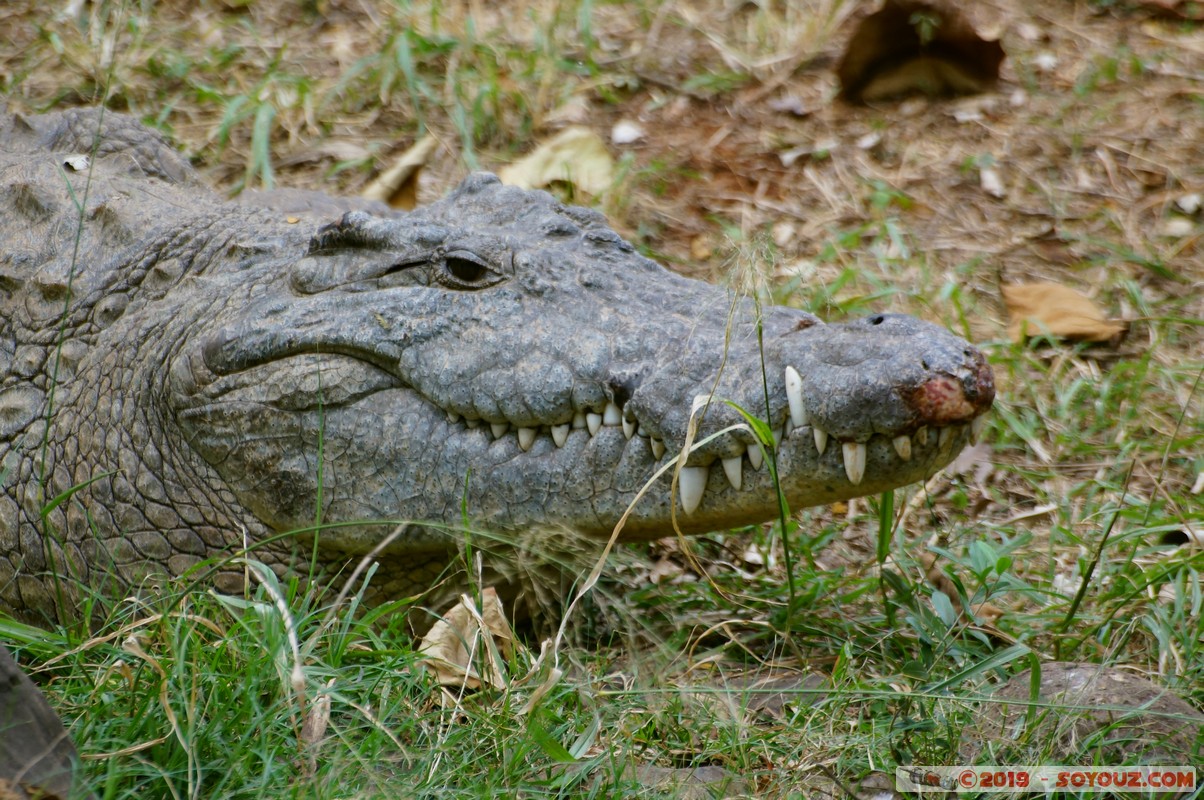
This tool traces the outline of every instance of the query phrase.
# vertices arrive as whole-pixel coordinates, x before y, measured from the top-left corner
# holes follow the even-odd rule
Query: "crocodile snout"
[[[983,354],[976,350],[967,350],[966,355],[969,361],[961,375],[940,375],[923,383],[913,390],[906,399],[913,411],[918,425],[943,425],[970,422],[990,408],[995,394],[993,373]]]

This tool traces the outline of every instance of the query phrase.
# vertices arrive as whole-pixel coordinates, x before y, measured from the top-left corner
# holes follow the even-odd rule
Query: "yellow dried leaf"
[[[393,164],[364,189],[361,195],[366,198],[387,203],[390,207],[405,210],[411,210],[417,206],[417,185],[419,175],[422,169],[431,159],[437,148],[438,142],[433,136],[427,135],[409,148],[395,160]]]
[[[1040,282],[1041,283],[1004,285],[1001,289],[1010,318],[1008,332],[1013,341],[1021,341],[1028,335],[1047,333],[1068,340],[1099,342],[1111,341],[1123,335],[1129,329],[1126,322],[1108,320],[1094,303],[1084,295],[1068,287],[1056,283]]]
[[[486,686],[501,688],[505,686],[503,657],[509,657],[514,646],[512,633],[496,590],[491,587],[482,592],[482,609],[478,610],[472,599],[464,594],[455,606],[441,616],[422,640],[419,651],[424,656],[420,663],[432,672],[440,684],[474,689]]]
[[[611,185],[614,179],[614,163],[602,139],[589,128],[574,126],[566,129],[517,162],[501,170],[499,176],[504,183],[528,189],[545,187],[555,182],[565,182],[591,195],[599,195]]]

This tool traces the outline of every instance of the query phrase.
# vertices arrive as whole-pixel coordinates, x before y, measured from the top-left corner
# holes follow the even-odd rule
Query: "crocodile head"
[[[992,374],[979,350],[941,328],[910,317],[880,314],[847,324],[826,324],[806,313],[781,306],[761,309],[721,288],[676,275],[638,254],[593,211],[562,205],[546,194],[502,186],[493,176],[477,175],[443,200],[396,220],[354,212],[314,233],[307,252],[252,290],[237,276],[222,276],[238,300],[216,310],[173,358],[169,383],[171,408],[188,439],[244,506],[276,531],[312,524],[319,504],[326,523],[390,519],[511,530],[550,523],[606,537],[630,508],[623,532],[627,539],[671,533],[673,520],[687,533],[775,518],[778,500],[763,450],[734,405],[767,422],[778,438],[776,469],[788,504],[797,508],[872,493],[923,479],[948,462],[971,437],[971,425],[993,402]],[[381,539],[381,527],[349,525],[323,531],[323,544],[361,552]],[[420,525],[392,546],[397,552],[445,546],[442,535]],[[676,482],[671,468],[642,489],[685,445],[693,421],[693,444]]]

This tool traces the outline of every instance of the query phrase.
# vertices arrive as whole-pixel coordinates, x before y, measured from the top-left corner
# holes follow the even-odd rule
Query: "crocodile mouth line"
[[[849,487],[858,487],[866,477],[869,450],[876,441],[887,440],[900,463],[932,459],[956,440],[962,440],[965,427],[971,428],[971,439],[976,439],[984,423],[983,414],[992,397],[968,396],[956,379],[938,375],[902,393],[914,413],[914,424],[904,430],[867,432],[854,438],[834,435],[807,409],[802,376],[793,366],[784,367],[785,404],[778,403],[772,428],[777,448],[789,440],[796,451],[815,448],[807,457],[818,461],[836,444]],[[573,409],[571,418],[555,424],[530,425],[471,416],[445,407],[380,364],[378,359],[364,359],[360,353],[352,355],[342,349],[301,347],[269,362],[274,363],[296,357],[313,356],[358,363],[380,374],[380,383],[367,392],[349,394],[334,405],[352,404],[380,390],[399,389],[412,393],[435,413],[445,415],[448,424],[466,431],[486,427],[494,442],[513,434],[520,452],[527,453],[545,436],[557,450],[566,446],[571,435],[583,431],[591,440],[605,431],[621,430],[627,441],[642,440],[650,465],[658,466],[677,455],[651,425],[644,425],[624,406],[610,398],[600,407]],[[688,515],[697,511],[702,504],[712,468],[717,460],[729,486],[738,493],[745,487],[745,469],[762,470],[765,451],[748,436],[729,435],[726,444],[728,456],[714,456],[710,462],[683,465],[678,478],[680,508]],[[239,374],[268,365],[262,362],[255,366],[240,365]],[[304,410],[294,403],[291,410]]]
[[[900,462],[911,462],[914,455],[933,447],[937,452],[944,451],[969,428],[971,439],[978,438],[985,423],[981,408],[965,397],[951,378],[935,377],[912,393],[925,400],[921,420],[910,430],[887,434],[873,433],[858,440],[838,440],[806,412],[800,373],[789,365],[784,372],[788,410],[779,425],[773,427],[776,448],[791,437],[799,448],[814,446],[816,460],[824,456],[831,442],[839,445],[844,474],[851,486],[859,486],[865,479],[869,449],[876,440],[887,440]],[[500,440],[513,432],[520,451],[529,452],[541,437],[549,438],[557,449],[565,447],[574,431],[584,431],[591,440],[606,430],[621,429],[626,440],[643,439],[653,463],[658,465],[673,456],[664,440],[642,429],[640,422],[611,399],[602,409],[575,410],[571,420],[559,424],[535,426],[514,424],[508,421],[492,422],[444,409],[448,423],[474,430],[486,425],[493,440]],[[757,443],[737,443],[740,452],[702,464],[682,466],[678,481],[680,504],[685,514],[692,514],[701,506],[713,465],[718,461],[730,487],[737,492],[743,489],[745,469],[761,470],[765,451]],[[798,441],[809,435],[810,442]]]
[[[534,427],[512,426],[508,423],[488,423],[478,419],[467,419],[453,412],[447,412],[448,421],[469,430],[487,426],[494,440],[500,440],[513,430],[520,450],[529,452],[541,436],[548,436],[558,449],[567,445],[570,433],[581,429],[592,439],[601,433],[621,427],[627,440],[639,438],[645,441],[653,463],[658,465],[666,459],[667,447],[663,440],[645,435],[639,431],[638,424],[623,417],[612,402],[603,413],[577,412],[572,422],[560,425]],[[920,427],[912,433],[893,436],[874,434],[864,441],[839,442],[845,476],[851,486],[858,486],[865,479],[868,452],[876,439],[888,439],[900,462],[911,462],[914,454],[931,446],[942,452],[969,426],[973,439],[980,434],[985,418],[979,417],[970,423]],[[685,514],[692,514],[701,506],[714,462],[703,465],[682,467],[678,482],[680,504]],[[746,445],[738,455],[716,459],[732,489],[738,492],[744,488],[745,469],[760,470],[764,462],[764,451],[756,444]],[[798,447],[814,446],[816,459],[828,452],[831,436],[812,422],[799,427],[788,423],[775,430],[775,446],[780,447],[787,437],[795,439]],[[805,440],[809,433],[811,442]]]

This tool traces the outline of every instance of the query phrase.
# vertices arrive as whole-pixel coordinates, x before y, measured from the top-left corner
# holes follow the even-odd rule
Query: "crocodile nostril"
[[[929,364],[926,360],[922,359],[920,363],[923,370],[927,370],[926,371],[930,369],[930,365]]]
[[[876,315],[869,318],[869,323],[876,326],[881,324],[885,321],[885,317],[882,315]]]
[[[627,403],[631,398],[639,382],[638,376],[634,375],[613,376],[605,383],[615,404],[621,408],[625,407]]]

